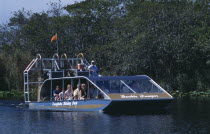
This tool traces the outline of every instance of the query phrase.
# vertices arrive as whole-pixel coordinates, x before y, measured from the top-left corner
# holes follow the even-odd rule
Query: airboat
[[[76,58],[68,58],[66,54],[59,56],[58,54],[54,54],[52,58],[42,58],[39,53],[31,62],[24,71],[24,98],[25,102],[29,105],[29,110],[41,110],[64,111],[103,111],[108,112],[137,111],[159,109],[163,109],[167,107],[173,99],[173,97],[148,76],[144,75],[128,76],[91,76],[91,72],[86,69],[90,65],[81,52]],[[76,86],[84,82],[87,86],[87,92],[90,97],[86,99],[81,100],[72,98],[67,100],[63,99],[57,100],[54,99],[53,92],[56,86],[59,85],[63,91],[60,92],[65,92],[66,88],[68,84],[72,85],[73,89],[76,89]],[[95,96],[91,98],[90,90],[94,91]]]

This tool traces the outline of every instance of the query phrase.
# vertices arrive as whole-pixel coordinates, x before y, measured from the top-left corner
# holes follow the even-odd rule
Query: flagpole
[[[57,54],[59,54],[58,51],[59,53],[58,45],[58,41],[57,32],[56,34],[56,38],[57,50]]]

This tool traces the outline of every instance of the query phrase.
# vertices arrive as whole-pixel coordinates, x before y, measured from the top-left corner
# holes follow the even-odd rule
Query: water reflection
[[[3,129],[2,133],[9,133],[7,132],[16,133],[65,133],[63,132],[72,133],[79,133],[83,134],[91,133],[89,134],[96,133],[103,133],[107,134],[114,133],[129,133],[146,132],[144,133],[150,132],[154,132],[158,133],[162,131],[163,126],[171,126],[172,119],[170,115],[137,115],[139,116],[133,115],[113,115],[107,114],[100,112],[52,112],[38,111],[18,110],[13,108],[9,108],[8,111],[4,111],[5,116],[0,116],[1,120],[0,124],[2,126],[6,126],[4,127],[10,129]],[[6,123],[1,121],[3,120],[7,120]]]
[[[117,133],[122,134],[155,133],[205,133],[209,133],[210,116],[208,112],[206,112],[210,110],[210,102],[200,102],[182,101],[174,103],[173,107],[170,112],[161,112],[138,114],[109,114],[101,112],[60,112],[38,111],[31,111],[27,110],[17,109],[13,107],[6,107],[0,106],[0,129],[1,133],[22,133],[20,134],[29,133],[73,133],[88,134],[99,133],[108,134],[112,133],[117,134]]]

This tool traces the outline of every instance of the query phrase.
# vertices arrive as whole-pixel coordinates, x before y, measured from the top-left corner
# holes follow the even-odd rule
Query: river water
[[[109,114],[101,112],[60,112],[38,111],[32,111],[25,109],[15,108],[17,107],[0,106],[0,134],[34,134],[38,133],[43,134],[98,134],[151,134],[168,134],[172,133],[177,134],[198,134],[205,134],[210,133],[210,100],[192,100],[186,99],[184,100],[174,101],[171,105],[171,109],[167,111],[163,112],[144,113],[134,114]]]

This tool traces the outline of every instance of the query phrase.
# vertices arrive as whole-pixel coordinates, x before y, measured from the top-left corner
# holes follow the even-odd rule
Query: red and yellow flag
[[[51,42],[52,42],[56,40],[57,40],[57,34],[55,35],[51,38]]]

